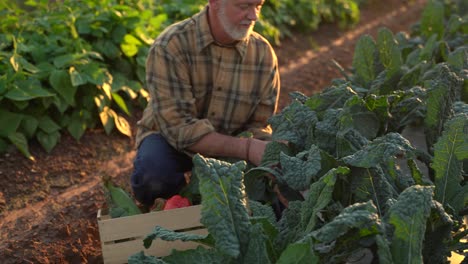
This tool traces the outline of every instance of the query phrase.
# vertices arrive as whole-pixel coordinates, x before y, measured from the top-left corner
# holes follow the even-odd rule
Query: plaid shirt
[[[208,6],[202,11],[190,18],[169,27],[159,35],[150,49],[146,66],[146,76],[150,99],[141,119],[137,124],[136,145],[140,144],[144,137],[152,133],[161,133],[175,149],[182,151],[210,132],[216,131],[223,134],[234,135],[243,131],[251,131],[256,138],[267,138],[272,132],[266,121],[277,109],[280,86],[277,58],[274,51],[268,42],[254,31],[247,40],[239,42],[234,47],[224,47],[217,45],[211,34],[207,16]]]

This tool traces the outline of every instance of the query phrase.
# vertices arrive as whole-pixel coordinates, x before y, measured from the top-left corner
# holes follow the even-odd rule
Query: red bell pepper
[[[174,195],[167,200],[164,206],[163,210],[167,210],[171,209],[180,208],[191,206],[190,200],[186,198],[179,195]]]

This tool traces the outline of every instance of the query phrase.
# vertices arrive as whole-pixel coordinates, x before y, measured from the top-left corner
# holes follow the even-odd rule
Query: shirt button
[[[215,112],[211,112],[211,116],[215,116],[217,114]]]
[[[217,86],[217,91],[221,91],[222,89],[223,88],[219,86],[218,88]]]

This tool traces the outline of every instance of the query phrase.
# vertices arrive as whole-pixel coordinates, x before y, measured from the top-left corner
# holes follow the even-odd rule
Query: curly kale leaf
[[[388,208],[387,202],[392,199],[397,197],[399,193],[397,188],[395,185],[395,180],[388,175],[384,173],[380,167],[365,169],[367,168],[356,168],[358,167],[352,169],[346,180],[347,184],[345,189],[340,193],[341,199],[345,207],[350,204],[364,202],[372,200],[376,206],[380,215],[384,215]]]
[[[365,203],[358,203],[347,207],[336,217],[330,222],[318,229],[310,233],[310,235],[322,243],[331,244],[339,238],[346,235],[346,233],[353,229],[358,229],[361,236],[367,236],[379,234],[380,219],[377,213],[377,208],[370,202]]]
[[[351,96],[347,101],[344,107],[342,112],[340,112],[340,130],[345,131],[349,129],[354,129],[358,131],[363,136],[370,140],[374,139],[377,135],[380,127],[380,121],[375,113],[368,109],[366,103],[363,99],[358,96]]]
[[[391,112],[392,120],[391,124],[394,128],[393,131],[399,131],[406,126],[414,123],[418,123],[425,118],[426,114],[426,104],[424,103],[426,99],[426,91],[420,87],[414,87],[410,89],[399,93],[398,94],[398,98],[392,103],[391,108]]]
[[[321,149],[326,151],[331,154],[335,154],[336,148],[336,142],[337,134],[339,131],[339,119],[340,113],[343,109],[329,109],[324,112],[323,120],[317,122],[315,129],[315,137],[321,140],[316,140],[316,145]]]
[[[368,88],[370,84],[376,77],[376,59],[377,49],[376,44],[370,35],[363,35],[358,41],[355,48],[352,66],[355,72],[355,81],[363,87]]]
[[[413,66],[410,68],[407,67],[409,66],[403,67],[403,75],[400,80],[397,87],[398,90],[408,90],[416,86],[420,86],[422,85],[422,81],[421,80],[422,76],[426,71],[432,67],[432,63],[426,61],[422,61],[417,63]]]
[[[277,226],[276,216],[271,206],[267,204],[264,204],[260,202],[253,200],[249,200],[249,206],[251,213],[251,217],[254,218],[264,218],[271,223],[272,226]]]
[[[153,239],[154,241],[157,237],[165,241],[178,241],[176,240],[185,241],[193,241],[200,242],[207,238],[207,235],[190,234],[190,233],[177,232],[160,226],[156,226],[151,233],[146,236],[143,241],[144,243],[145,248],[149,248],[151,246]]]
[[[380,122],[376,114],[368,109],[365,102],[357,96],[352,96],[346,103],[338,118],[340,119],[339,130],[337,133],[336,156],[340,158],[354,153],[362,148],[365,143],[366,145],[368,140],[371,140],[377,136],[380,126]]]
[[[263,263],[267,264],[272,263],[269,257],[268,250],[266,246],[267,242],[267,237],[264,233],[264,229],[260,223],[255,224],[251,225],[249,233],[250,233],[250,239],[247,250],[244,256],[243,255],[242,263]],[[205,263],[207,262],[202,262]]]
[[[235,258],[245,254],[249,241],[249,235],[250,225],[248,212],[246,208],[246,199],[244,191],[243,178],[243,171],[247,164],[243,161],[232,164],[214,159],[210,158],[206,158],[198,154],[193,157],[194,169],[199,180],[200,191],[202,199],[201,222],[208,230],[213,237],[215,241],[216,248],[225,254]]]
[[[338,86],[334,86],[330,87],[319,93],[315,94],[308,98],[304,104],[314,111],[321,114],[323,112],[329,109],[337,109],[342,108],[345,103],[348,99],[350,97],[358,94],[350,87],[345,83]]]
[[[340,167],[331,170],[317,181],[311,184],[308,194],[305,201],[303,202],[301,215],[303,230],[308,233],[315,229],[318,216],[319,212],[325,208],[332,200],[332,195],[335,185],[337,177],[337,174],[345,174],[349,173],[349,169],[344,167]]]
[[[276,264],[299,264],[303,263],[316,264],[320,263],[320,259],[314,251],[312,241],[310,238],[308,241],[300,243],[294,243],[289,245],[282,253]]]
[[[426,228],[426,223],[430,214],[433,194],[433,187],[425,186],[419,186],[415,185],[408,188],[400,194],[395,204],[389,209],[389,218],[388,222],[394,227],[394,231],[391,246],[391,250],[395,263],[423,263],[422,253],[424,236]]]
[[[271,117],[268,122],[271,124],[273,130],[272,137],[273,140],[285,140],[295,145],[300,149],[308,149],[312,143],[313,139],[313,129],[318,120],[315,112],[306,106],[296,101],[294,101],[280,113]]]
[[[408,158],[416,158],[416,153],[415,148],[412,147],[409,141],[397,133],[389,133],[381,137],[377,138],[363,148],[352,155],[344,157],[343,160],[346,164],[357,167],[368,168],[375,167],[380,164],[384,164],[390,157],[400,156],[404,156]]]
[[[427,226],[431,226],[431,228],[426,230],[426,233],[424,239],[424,243],[423,254],[424,262],[443,263],[447,260],[447,253],[454,250],[449,248],[449,244],[445,241],[451,241],[455,242],[457,238],[451,234],[454,227],[454,220],[452,219],[452,215],[449,215],[438,201],[432,200],[431,208],[431,212],[428,221]]]
[[[299,153],[294,157],[288,156],[282,153],[280,155],[280,162],[283,174],[278,175],[278,182],[286,183],[290,187],[295,190],[300,191],[307,189],[309,186],[313,177],[320,171],[321,167],[321,155],[320,150],[316,145],[312,145],[309,151],[304,151]]]
[[[290,244],[295,242],[304,235],[303,233],[301,221],[302,201],[290,201],[287,208],[283,211],[282,216],[278,223],[279,231],[277,239],[275,241],[278,251],[282,251]]]
[[[468,69],[468,48],[465,44],[464,46],[459,47],[449,54],[448,60],[447,61],[449,64],[457,69]]]
[[[435,152],[432,167],[435,172],[435,199],[444,205],[449,204],[457,212],[467,205],[468,197],[468,185],[462,186],[463,160],[468,159],[468,114],[460,114],[446,123],[445,129],[435,146]]]
[[[364,137],[360,132],[353,128],[342,131],[338,131],[337,135],[336,154],[337,158],[341,158],[355,153],[360,150],[369,143],[369,140]]]
[[[428,129],[426,132],[429,145],[432,145],[436,142],[442,131],[444,123],[453,115],[452,107],[455,102],[460,101],[461,91],[463,84],[463,79],[451,70],[447,64],[439,64],[424,75],[425,85],[428,89],[427,94],[428,95],[427,102],[427,113],[424,121]]]
[[[423,11],[421,19],[421,34],[427,38],[431,37],[434,33],[440,40],[444,34],[444,6],[443,2],[435,1],[429,1],[429,2]]]
[[[287,155],[292,155],[292,152],[289,147],[285,144],[275,141],[273,141],[268,143],[265,150],[262,158],[261,165],[266,167],[279,164],[280,160],[280,153],[283,153]]]
[[[388,79],[392,78],[393,76],[398,75],[401,70],[403,63],[402,55],[397,42],[394,37],[392,32],[387,28],[381,28],[378,33],[377,40],[377,49],[378,47],[380,61],[386,70],[387,78]]]

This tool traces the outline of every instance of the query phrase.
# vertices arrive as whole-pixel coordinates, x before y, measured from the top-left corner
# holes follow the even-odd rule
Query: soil
[[[87,131],[79,141],[64,133],[59,144],[49,153],[45,153],[37,143],[31,142],[30,149],[35,161],[25,159],[15,148],[0,156],[0,259],[2,263],[103,263],[96,216],[98,209],[105,205],[105,199],[102,189],[101,176],[110,176],[118,184],[127,187],[132,168],[132,161],[135,153],[133,140],[116,133],[108,135],[101,129],[95,129]],[[340,29],[336,24],[323,24],[316,32],[310,33],[295,32],[290,39],[283,40],[280,46],[275,47],[280,64],[281,86],[280,109],[291,103],[288,94],[293,91],[299,91],[309,96],[330,85],[331,80],[343,77],[332,63],[333,59],[346,69],[350,68],[355,44],[358,38],[365,34],[369,34],[375,38],[378,28],[387,27],[395,33],[402,31],[410,33],[412,25],[420,19],[421,12],[426,2],[422,0],[405,1],[401,0],[390,0],[386,1],[368,1],[361,11],[360,23],[351,29]],[[133,128],[140,115],[138,113],[129,119]]]

